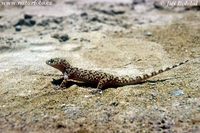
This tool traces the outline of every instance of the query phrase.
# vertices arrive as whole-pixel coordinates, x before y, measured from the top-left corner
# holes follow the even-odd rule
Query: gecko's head
[[[59,58],[52,58],[48,60],[47,59],[46,64],[51,66],[59,70],[60,70],[63,74],[66,68],[70,68],[71,66],[65,59]]]

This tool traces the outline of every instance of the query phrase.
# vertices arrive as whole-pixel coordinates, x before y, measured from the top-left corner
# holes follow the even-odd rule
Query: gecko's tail
[[[142,76],[137,76],[136,79],[137,81],[141,81],[141,82],[145,81],[145,80],[150,78],[159,74],[167,71],[182,65],[188,62],[190,60],[185,60],[187,61],[181,62],[178,64],[176,64],[170,67],[168,67],[164,69],[159,69],[161,70],[151,72],[151,74],[145,74]]]

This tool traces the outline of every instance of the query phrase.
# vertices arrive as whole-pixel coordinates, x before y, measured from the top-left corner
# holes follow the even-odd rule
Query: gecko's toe
[[[100,89],[95,89],[97,90],[93,90],[92,89],[91,94],[95,95],[98,94],[102,94],[104,92]]]
[[[60,86],[58,85],[54,85],[53,88],[55,90],[60,90]]]
[[[62,87],[58,85],[54,85],[53,88],[55,90],[63,90],[67,87]]]

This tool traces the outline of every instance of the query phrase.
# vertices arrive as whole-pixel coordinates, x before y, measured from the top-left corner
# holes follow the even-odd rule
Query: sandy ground
[[[0,98],[0,132],[76,132],[80,133],[95,132],[114,132],[118,133],[131,132],[200,132],[200,38],[200,15],[198,10],[191,8],[187,9],[183,7],[177,8],[164,8],[153,6],[153,2],[149,1],[139,4],[132,4],[130,0],[111,2],[96,2],[92,0],[86,2],[82,0],[71,1],[61,0],[55,2],[50,6],[0,6]],[[61,73],[45,64],[46,60],[53,57],[62,57],[67,59],[73,65],[81,68],[99,70],[122,76],[127,75],[134,76],[160,69],[188,59],[190,62],[178,68],[159,75],[142,84],[126,86],[115,88],[109,88],[101,94],[92,95],[91,91],[95,89],[91,87],[82,87],[75,85],[63,90],[55,90],[55,85],[51,84],[52,79],[61,77]]]

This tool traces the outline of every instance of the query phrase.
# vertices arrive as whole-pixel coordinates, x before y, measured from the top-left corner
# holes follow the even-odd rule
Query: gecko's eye
[[[49,62],[51,64],[55,61],[52,59],[50,59]]]
[[[45,62],[48,64],[49,64],[49,65],[54,63],[54,61],[55,60],[51,59]]]

